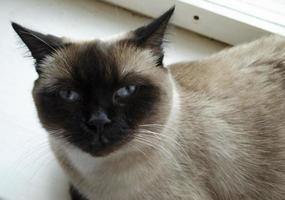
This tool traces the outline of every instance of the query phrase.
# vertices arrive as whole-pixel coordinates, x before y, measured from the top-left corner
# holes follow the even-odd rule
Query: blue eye
[[[74,102],[79,100],[80,99],[80,95],[76,92],[71,90],[62,90],[60,91],[59,92],[59,96],[63,99],[70,102]]]
[[[115,101],[122,100],[131,96],[136,92],[137,88],[137,86],[133,85],[128,85],[130,86],[123,87],[117,90],[114,94],[114,99]]]

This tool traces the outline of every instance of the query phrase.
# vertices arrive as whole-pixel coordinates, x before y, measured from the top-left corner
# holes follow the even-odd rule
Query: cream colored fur
[[[96,158],[58,139],[50,137],[51,145],[59,161],[73,184],[90,200],[172,200],[176,199],[189,200],[285,200],[285,194],[285,61],[285,39],[278,36],[271,36],[251,43],[229,49],[205,59],[193,62],[180,63],[169,66],[169,78],[172,97],[171,104],[167,107],[170,111],[165,124],[146,124],[140,127],[142,134],[115,152],[107,156]]]

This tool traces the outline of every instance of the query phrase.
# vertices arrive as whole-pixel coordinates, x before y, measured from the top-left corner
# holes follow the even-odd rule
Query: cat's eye
[[[80,95],[76,92],[72,90],[62,90],[60,91],[59,92],[59,96],[63,99],[69,102],[74,102],[79,100],[80,99]]]
[[[137,86],[133,85],[128,85],[130,86],[126,86],[119,89],[115,92],[113,98],[115,102],[117,102],[121,100],[123,100],[129,97],[130,97],[135,94],[138,88]]]

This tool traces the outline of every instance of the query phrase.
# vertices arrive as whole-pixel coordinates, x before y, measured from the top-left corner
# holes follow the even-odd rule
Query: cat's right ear
[[[157,66],[163,66],[163,59],[164,55],[163,44],[165,40],[165,33],[168,26],[169,21],[175,9],[175,6],[173,6],[159,17],[155,19],[150,23],[137,29],[132,32],[133,34],[131,41],[138,47],[151,49],[154,54],[157,58]]]
[[[35,59],[37,68],[37,64],[41,63],[46,56],[50,55],[55,51],[60,48],[61,48],[65,45],[64,44],[61,38],[51,35],[47,35],[31,30],[20,25],[14,22],[11,23],[11,24],[13,28],[27,47],[31,53],[32,57]],[[39,69],[35,69],[39,72]]]

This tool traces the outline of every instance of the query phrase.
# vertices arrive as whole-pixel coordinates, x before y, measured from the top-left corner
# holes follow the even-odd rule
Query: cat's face
[[[40,119],[45,128],[56,135],[63,137],[83,150],[96,155],[104,154],[115,149],[131,139],[141,124],[145,124],[156,123],[160,124],[164,122],[164,117],[160,113],[166,109],[165,106],[169,99],[167,90],[169,87],[167,69],[156,66],[156,62],[150,51],[143,50],[132,47],[130,44],[125,44],[121,42],[110,43],[110,44],[98,41],[93,41],[92,43],[80,44],[72,44],[60,51],[41,65],[41,73],[39,77],[35,82],[33,93],[34,98]]]
[[[163,52],[161,45],[165,29],[173,10],[170,10],[150,24],[129,33],[120,39],[111,41],[94,40],[89,42],[65,42],[61,39],[50,35],[42,35],[13,23],[13,27],[30,50],[36,61],[36,67],[39,77],[34,83],[33,96],[41,123],[49,132],[53,136],[70,143],[95,156],[106,155],[123,146],[137,135],[142,125],[149,124],[163,124],[167,120],[171,98],[170,83],[168,70],[162,66]]]

